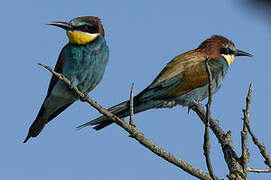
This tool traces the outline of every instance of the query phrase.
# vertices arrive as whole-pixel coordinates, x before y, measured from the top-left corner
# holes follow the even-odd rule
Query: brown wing
[[[135,98],[135,100],[142,101],[148,101],[152,99],[158,99],[171,98],[180,95],[189,91],[190,90],[201,86],[208,82],[208,76],[205,69],[204,62],[206,58],[205,54],[197,52],[193,50],[186,53],[180,55],[176,57],[170,62],[167,65],[159,74],[151,84],[151,85],[138,94]]]
[[[208,81],[208,75],[205,68],[205,64],[204,62],[206,58],[206,55],[197,51],[193,50],[175,57],[172,61],[167,64],[167,65],[156,78],[153,82],[150,87],[151,88],[162,85],[163,86],[165,86],[165,84],[169,84],[171,86],[175,86],[175,88],[169,90],[167,93],[168,96],[177,96],[185,93],[195,88],[200,87],[207,83]],[[172,83],[168,82],[173,82],[173,85]]]
[[[159,74],[152,83],[151,85],[155,85],[174,77],[185,71],[191,67],[195,66],[200,63],[206,59],[206,55],[198,51],[194,50],[192,50],[175,57],[174,59],[169,62],[166,66]]]
[[[183,71],[179,77],[180,77],[179,84],[177,87],[171,90],[166,94],[169,96],[178,96],[186,93],[191,90],[202,86],[208,83],[208,75],[206,71],[204,62],[202,62]]]

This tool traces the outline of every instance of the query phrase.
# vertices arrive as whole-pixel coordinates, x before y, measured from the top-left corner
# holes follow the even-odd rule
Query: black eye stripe
[[[234,54],[234,51],[233,50],[229,48],[229,54]]]
[[[227,49],[225,48],[221,48],[220,53],[223,54],[228,54]]]
[[[73,29],[78,30],[84,32],[93,33],[91,34],[98,33],[99,33],[99,29],[98,26],[92,26],[86,25],[82,25],[77,27],[76,27]]]
[[[232,49],[228,48],[221,48],[220,53],[226,55],[230,55],[234,54],[234,51]]]

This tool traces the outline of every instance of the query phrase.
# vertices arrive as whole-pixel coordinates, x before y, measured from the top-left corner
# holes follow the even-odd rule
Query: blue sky
[[[100,115],[97,111],[85,103],[77,102],[47,125],[38,138],[32,139],[26,144],[22,143],[30,126],[37,114],[46,94],[51,74],[36,63],[41,62],[53,67],[61,49],[68,42],[64,30],[43,24],[52,21],[68,21],[75,17],[89,15],[99,16],[102,20],[105,30],[106,39],[110,49],[110,59],[102,82],[90,93],[90,97],[105,107],[113,105],[128,98],[131,84],[135,82],[135,94],[144,89],[174,56],[195,48],[204,40],[214,34],[220,34],[234,41],[237,48],[254,54],[253,58],[241,57],[236,59],[230,68],[223,85],[219,92],[215,94],[212,107],[212,116],[220,121],[221,127],[226,131],[231,130],[236,150],[240,155],[240,132],[242,128],[242,110],[245,106],[245,99],[250,81],[254,84],[251,112],[251,125],[258,138],[265,143],[267,150],[271,154],[270,127],[271,123],[268,117],[271,86],[269,82],[271,63],[269,59],[271,35],[270,26],[264,21],[262,16],[255,16],[233,0],[183,1],[122,1],[118,0],[112,1],[92,1],[80,0],[72,2],[46,0],[48,1],[19,1],[10,0],[1,3],[0,11],[1,19],[1,43],[0,43],[2,66],[0,73],[3,81],[1,87],[0,102],[2,115],[0,129],[1,144],[0,167],[0,179],[49,180],[95,179],[110,180],[128,179],[132,180],[143,179],[195,179],[186,173],[158,157],[142,146],[116,125],[111,126],[100,132],[96,132],[90,128],[77,131],[75,127]],[[207,171],[202,149],[204,129],[203,125],[194,113],[187,114],[187,109],[179,106],[171,109],[152,110],[135,115],[137,128],[158,145],[163,147],[173,154],[197,167]],[[216,138],[211,133],[211,157],[216,175],[223,179],[228,172],[220,147]],[[249,137],[249,147],[251,158],[248,167],[265,168],[264,161]],[[249,179],[270,179],[270,174],[256,174],[249,173]]]

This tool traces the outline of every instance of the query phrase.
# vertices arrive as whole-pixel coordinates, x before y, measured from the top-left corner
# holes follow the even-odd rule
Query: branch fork
[[[265,146],[258,140],[252,132],[249,123],[251,95],[252,93],[252,85],[250,85],[249,92],[247,98],[247,105],[244,111],[244,116],[243,120],[244,122],[243,129],[241,133],[242,139],[242,154],[239,159],[234,149],[233,143],[231,139],[230,131],[226,133],[220,128],[217,120],[213,120],[210,116],[210,108],[212,100],[212,76],[208,62],[208,57],[206,57],[206,69],[209,79],[209,95],[208,102],[206,105],[207,112],[205,112],[203,107],[199,104],[192,104],[190,107],[199,117],[205,125],[204,146],[204,152],[209,173],[205,172],[202,170],[194,167],[188,163],[174,156],[155,144],[144,136],[144,134],[140,132],[135,128],[133,103],[133,96],[134,82],[132,85],[130,93],[130,119],[129,124],[123,119],[120,118],[108,111],[84,94],[76,87],[73,88],[74,92],[77,93],[80,98],[99,111],[99,112],[113,121],[130,134],[130,136],[137,140],[141,144],[157,155],[170,163],[175,165],[186,172],[197,178],[204,180],[218,180],[219,178],[215,176],[213,172],[209,155],[210,150],[209,141],[209,126],[221,145],[222,150],[224,154],[224,158],[228,166],[230,173],[227,177],[231,180],[239,180],[247,179],[247,172],[266,173],[271,171],[271,163],[270,156],[267,154]],[[249,155],[247,147],[247,132],[252,136],[253,141],[258,147],[262,155],[265,159],[265,163],[269,166],[270,169],[262,169],[248,168],[247,165],[249,159]],[[71,82],[66,77],[61,74],[56,72],[48,66],[38,63],[40,65],[47,69],[54,75],[64,82],[69,86],[71,86]]]

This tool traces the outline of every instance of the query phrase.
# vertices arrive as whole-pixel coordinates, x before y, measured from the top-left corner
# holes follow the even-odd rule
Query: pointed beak
[[[235,55],[236,56],[247,56],[252,57],[253,55],[249,53],[239,50],[236,50]]]
[[[64,22],[50,22],[48,23],[47,24],[47,25],[51,25],[56,26],[62,28],[66,30],[73,30],[73,26],[71,24]]]

